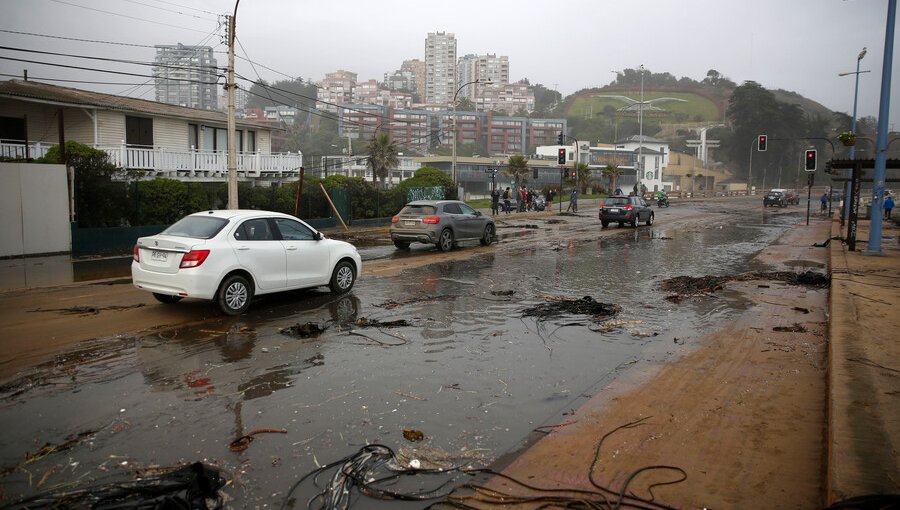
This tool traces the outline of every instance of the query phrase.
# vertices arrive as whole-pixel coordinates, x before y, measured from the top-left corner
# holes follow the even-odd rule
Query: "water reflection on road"
[[[724,323],[742,302],[726,291],[717,298],[670,304],[654,286],[662,279],[679,275],[725,274],[746,271],[750,257],[778,237],[795,217],[783,216],[760,225],[755,212],[746,217],[728,216],[711,225],[622,229],[587,240],[544,239],[518,243],[463,262],[432,264],[388,278],[361,279],[351,296],[336,297],[317,290],[261,300],[247,315],[134,337],[100,340],[39,370],[35,377],[6,388],[0,416],[7,425],[0,452],[0,466],[14,465],[45,443],[60,443],[73,433],[96,429],[90,440],[59,455],[37,460],[27,469],[38,477],[59,463],[48,479],[55,483],[143,465],[203,460],[225,467],[236,479],[230,490],[234,507],[247,508],[278,501],[292,483],[314,468],[352,453],[368,443],[382,443],[395,448],[415,446],[402,438],[403,429],[422,430],[425,446],[447,452],[464,465],[485,465],[520,444],[537,425],[559,422],[584,399],[612,383],[622,370],[641,370],[687,349],[711,326]],[[622,312],[605,328],[580,315],[540,321],[522,315],[522,309],[553,297],[588,297],[622,306]],[[244,453],[229,452],[227,443],[252,429],[287,428],[288,434],[260,435]],[[35,490],[19,470],[5,478],[6,498]],[[282,334],[282,328],[309,322],[328,328],[321,335],[304,338]],[[407,320],[407,327],[365,327],[373,321]],[[396,255],[393,247],[375,247],[363,250],[392,250],[386,256],[429,256],[418,252]]]

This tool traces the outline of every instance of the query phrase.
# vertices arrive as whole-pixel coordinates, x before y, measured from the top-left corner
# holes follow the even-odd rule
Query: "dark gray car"
[[[391,239],[398,249],[407,249],[412,242],[434,244],[442,251],[448,251],[460,241],[477,240],[484,246],[490,245],[494,240],[496,228],[493,219],[472,208],[463,202],[454,200],[420,200],[407,203],[400,212],[392,218],[390,230]]]
[[[639,222],[645,222],[648,226],[653,224],[655,217],[655,213],[648,203],[641,196],[610,196],[600,203],[598,217],[601,222],[602,227],[607,227],[610,222],[616,222],[623,227],[626,223],[636,228]]]

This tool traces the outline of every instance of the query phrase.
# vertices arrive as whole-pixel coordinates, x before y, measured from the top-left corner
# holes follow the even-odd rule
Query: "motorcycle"
[[[534,211],[544,211],[546,208],[546,202],[544,198],[545,197],[537,196],[532,203],[532,207]]]
[[[661,197],[657,199],[657,207],[661,208],[662,207],[669,207],[669,201],[668,197]]]

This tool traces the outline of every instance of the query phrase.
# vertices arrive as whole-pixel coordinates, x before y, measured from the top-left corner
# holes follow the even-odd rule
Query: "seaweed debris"
[[[675,293],[666,297],[666,300],[677,303],[691,297],[708,295],[724,288],[725,284],[730,281],[745,281],[760,280],[781,281],[791,285],[803,285],[817,287],[827,287],[830,283],[830,278],[826,275],[812,271],[806,271],[802,273],[797,273],[788,271],[768,272],[759,271],[723,276],[704,276],[700,277],[680,276],[662,281],[657,287],[661,290]]]
[[[312,322],[308,322],[302,324],[298,323],[292,326],[280,329],[279,333],[290,336],[296,336],[302,338],[316,337],[325,331],[328,328]]]
[[[622,309],[617,305],[598,302],[590,296],[586,296],[578,299],[571,299],[556,297],[548,297],[548,302],[533,306],[523,310],[523,317],[536,317],[540,320],[545,320],[567,314],[591,315],[596,321],[613,316]]]

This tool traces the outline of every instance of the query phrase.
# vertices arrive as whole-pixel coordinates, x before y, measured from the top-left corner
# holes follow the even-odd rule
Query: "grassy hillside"
[[[667,97],[682,99],[688,102],[664,102],[656,105],[666,111],[662,112],[644,110],[645,123],[651,117],[658,123],[704,122],[721,120],[724,115],[723,106],[718,104],[711,98],[698,92],[645,90],[644,95],[645,100]],[[640,100],[640,92],[630,88],[626,89],[609,88],[582,93],[569,102],[566,112],[566,118],[588,118],[592,116],[615,114],[620,117],[637,117],[637,112],[622,112],[616,111],[628,104],[624,101],[615,99],[594,97],[598,95],[622,95],[636,100]]]

